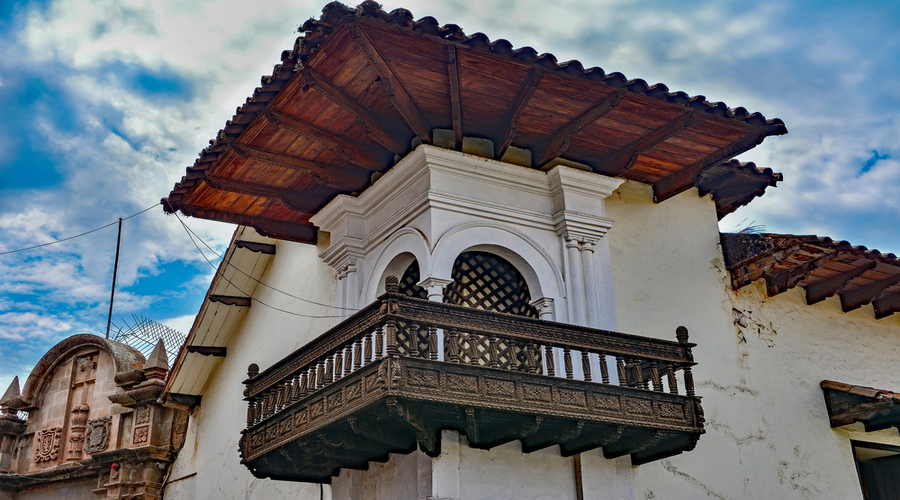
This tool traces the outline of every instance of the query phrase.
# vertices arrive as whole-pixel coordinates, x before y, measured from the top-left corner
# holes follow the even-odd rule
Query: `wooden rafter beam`
[[[312,215],[328,202],[329,198],[303,194],[297,191],[272,187],[244,181],[208,175],[203,179],[210,187],[218,190],[260,197],[281,199],[287,207],[296,212]]]
[[[368,183],[369,177],[368,171],[351,165],[340,166],[321,163],[291,156],[272,152],[262,149],[239,144],[233,144],[231,149],[240,156],[250,159],[279,166],[288,169],[304,172],[313,176],[319,182],[333,188],[345,190],[349,187],[354,190],[363,187]]]
[[[247,249],[253,252],[269,255],[276,255],[276,246],[273,244],[241,240],[235,240],[235,248]]]
[[[208,298],[209,301],[231,306],[243,307],[247,307],[251,306],[251,298],[249,297],[236,296],[214,295],[209,295]]]
[[[621,102],[625,94],[623,90],[618,90],[606,96],[589,109],[567,124],[559,129],[540,146],[536,148],[534,165],[543,165],[561,155],[568,149],[571,137],[587,126],[595,122],[610,112]]]
[[[355,164],[372,171],[384,171],[389,164],[384,161],[384,154],[374,148],[337,134],[333,133],[327,129],[310,124],[283,113],[268,108],[263,114],[267,121],[279,127],[332,146],[342,157]]]
[[[498,159],[502,158],[508,148],[516,136],[518,120],[524,109],[530,101],[539,85],[544,73],[543,69],[539,67],[532,67],[512,105],[501,123],[496,135],[497,138],[496,143],[498,148],[494,155]]]
[[[805,280],[812,271],[821,267],[830,261],[842,255],[838,252],[832,252],[814,260],[805,263],[798,266],[792,267],[788,270],[766,276],[767,292],[770,297],[782,293],[795,286],[801,281]],[[792,264],[784,264],[789,267]],[[801,245],[797,245],[798,249]]]
[[[317,229],[311,224],[281,221],[255,216],[250,216],[217,210],[198,208],[189,205],[185,205],[180,208],[184,214],[189,216],[253,227],[260,235],[305,243],[315,244],[317,240]]]
[[[400,81],[378,51],[362,27],[355,19],[349,19],[347,24],[351,38],[360,48],[368,61],[375,69],[379,75],[386,94],[394,107],[398,111],[415,134],[423,143],[431,144],[431,128],[421,111]]]
[[[368,135],[390,152],[399,155],[405,154],[409,148],[391,134],[391,127],[361,104],[338,88],[311,68],[306,67],[301,70],[305,83],[322,94],[347,112],[355,116],[358,126]]]
[[[451,44],[447,46],[448,56],[448,69],[449,87],[451,102],[451,116],[454,135],[454,149],[461,150],[463,134],[462,111],[461,91],[459,75],[459,64],[458,60],[457,47]]]
[[[832,296],[839,291],[846,285],[848,281],[863,274],[865,272],[872,269],[877,265],[877,261],[869,261],[865,264],[850,270],[805,286],[806,292],[807,305],[812,305]]]
[[[766,136],[766,131],[755,131],[746,137],[699,160],[688,166],[657,181],[653,185],[655,202],[659,203],[688,189],[692,186],[695,178],[707,167],[733,157],[752,148],[761,143]]]
[[[609,156],[599,163],[602,173],[613,177],[632,167],[639,154],[661,143],[689,126],[695,118],[697,111],[688,111],[674,120],[642,137],[620,151]]]
[[[223,357],[227,356],[227,347],[219,346],[207,346],[191,345],[187,345],[186,348],[187,352],[192,353],[196,353],[204,356]]]
[[[840,293],[840,298],[843,311],[846,312],[856,309],[880,297],[885,290],[891,286],[900,283],[900,274],[851,290],[846,290]]]

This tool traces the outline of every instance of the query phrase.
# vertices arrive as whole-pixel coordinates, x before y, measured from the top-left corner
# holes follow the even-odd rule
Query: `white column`
[[[417,284],[426,289],[429,301],[439,302],[443,302],[443,289],[452,282],[452,280],[433,277],[430,276]],[[443,329],[437,329],[436,336],[437,334],[438,356],[438,361],[444,361],[444,333]]]
[[[441,456],[432,459],[432,498],[445,499],[461,499],[460,476],[460,437],[457,431],[444,430],[441,434]]]
[[[583,326],[587,326],[586,316],[583,275],[580,256],[579,243],[574,239],[566,239],[566,247],[568,256],[570,276],[567,277],[571,284],[571,296],[569,299],[572,303],[573,317],[570,321],[574,324]]]
[[[593,259],[594,255],[594,242],[590,241],[584,241],[580,247],[585,293],[587,325],[594,328],[600,328],[600,313],[599,308],[597,276],[595,272]]]
[[[344,310],[344,314],[349,314],[359,309],[359,287],[358,283],[359,275],[356,263],[356,261],[350,261],[347,265],[345,272],[345,279],[344,279],[346,294],[344,307],[352,310]]]

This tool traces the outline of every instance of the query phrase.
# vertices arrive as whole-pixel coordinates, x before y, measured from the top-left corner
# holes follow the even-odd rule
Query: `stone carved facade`
[[[162,407],[157,401],[169,368],[161,342],[148,359],[131,347],[91,335],[78,335],[65,340],[50,350],[38,363],[21,391],[17,377],[0,400],[0,496],[2,500],[41,497],[50,487],[76,498],[138,498],[146,500],[160,498],[162,483],[175,449],[180,445],[186,431],[187,413],[178,409]],[[27,420],[20,417],[26,411]]]

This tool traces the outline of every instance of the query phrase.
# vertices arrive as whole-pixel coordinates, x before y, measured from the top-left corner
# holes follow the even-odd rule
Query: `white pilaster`
[[[601,322],[599,306],[597,277],[594,266],[594,241],[586,240],[579,247],[582,262],[584,289],[586,304],[587,326],[599,329]]]
[[[571,301],[573,314],[572,322],[575,324],[585,326],[587,325],[585,307],[584,280],[578,240],[572,239],[567,239],[566,243],[568,267],[569,274],[566,280],[570,282]]]

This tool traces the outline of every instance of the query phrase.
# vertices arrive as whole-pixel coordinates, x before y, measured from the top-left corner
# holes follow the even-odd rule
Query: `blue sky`
[[[637,0],[418,1],[414,3],[386,2],[385,8],[408,7],[417,18],[429,16],[523,46],[638,78],[784,119],[790,132],[738,157],[784,173],[783,184],[721,222],[722,231],[755,222],[772,232],[825,235],[888,252],[900,253],[900,93],[895,88],[900,78],[900,4],[889,2],[808,2],[754,1],[644,2]],[[241,1],[109,0],[3,1],[0,6],[0,138],[0,253],[87,231],[148,208],[166,195],[195,157],[294,41],[297,25],[319,14],[324,2],[276,0]],[[16,374],[24,378],[45,350],[69,334],[105,330],[116,237],[115,226],[59,245],[0,257],[0,391]],[[125,222],[114,323],[138,313],[186,332],[213,274],[176,221],[157,208]],[[189,219],[190,226],[213,245],[223,248],[234,226]]]

